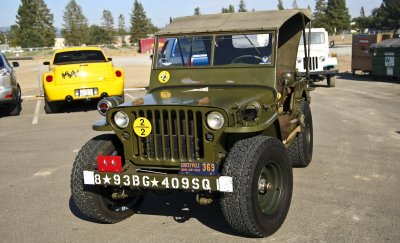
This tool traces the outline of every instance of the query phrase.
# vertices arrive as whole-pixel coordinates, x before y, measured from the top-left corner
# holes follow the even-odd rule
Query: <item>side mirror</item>
[[[108,61],[112,61],[112,58],[107,58]]]
[[[50,62],[49,61],[45,61],[44,63],[43,61],[43,65],[50,65]]]
[[[294,84],[295,80],[294,75],[291,73],[284,73],[280,76],[279,80],[281,84],[281,85],[286,87],[288,86],[292,86]]]
[[[12,62],[13,67],[19,67],[19,63],[17,62]]]
[[[151,54],[150,57],[151,61],[153,58],[153,54]]]

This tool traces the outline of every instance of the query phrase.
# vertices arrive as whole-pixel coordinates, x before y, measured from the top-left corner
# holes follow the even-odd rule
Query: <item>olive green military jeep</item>
[[[308,78],[300,76],[295,70],[299,39],[311,15],[306,9],[256,12],[213,14],[178,18],[156,35],[155,51],[148,94],[133,101],[121,104],[119,99],[112,97],[102,100],[98,105],[99,112],[106,118],[93,124],[93,129],[97,131],[109,131],[113,133],[97,136],[86,143],[77,156],[72,170],[71,181],[72,198],[83,214],[103,223],[115,223],[127,218],[136,212],[148,191],[179,191],[197,193],[196,200],[204,205],[219,197],[226,221],[241,234],[256,237],[265,237],[277,231],[284,221],[290,207],[293,185],[292,167],[305,167],[311,162],[313,137]]]

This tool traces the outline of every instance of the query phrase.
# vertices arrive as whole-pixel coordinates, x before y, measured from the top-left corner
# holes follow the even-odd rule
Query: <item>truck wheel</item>
[[[336,79],[336,75],[334,76],[328,75],[327,78],[327,86],[330,87],[335,87]]]
[[[45,102],[45,103],[44,107],[46,115],[47,114],[56,113],[58,110],[59,104],[55,102],[50,102],[46,100],[46,97],[45,99],[44,98]]]
[[[313,148],[313,129],[312,116],[310,108],[308,102],[302,100],[301,109],[304,116],[304,122],[305,126],[302,130],[297,136],[288,149],[289,156],[293,167],[307,167],[312,160]]]
[[[9,115],[12,116],[16,116],[20,115],[20,113],[22,109],[22,96],[20,87],[18,84],[17,91],[17,97],[16,102],[11,108],[9,111]]]
[[[133,190],[120,199],[115,199],[111,196],[116,193],[121,194],[122,190],[121,188],[113,187],[108,187],[89,185],[83,184],[83,170],[97,170],[97,155],[122,155],[122,145],[115,135],[106,134],[95,137],[87,142],[82,148],[75,159],[71,175],[71,190],[72,198],[79,210],[86,216],[103,223],[116,223],[129,217],[135,213],[140,206],[144,198],[143,193],[142,195],[134,194]]]
[[[256,237],[265,237],[270,235],[277,231],[283,223],[287,215],[291,201],[293,185],[293,178],[292,169],[288,156],[287,151],[282,142],[275,138],[263,136],[258,136],[241,140],[235,143],[227,157],[221,174],[233,177],[233,193],[222,193],[221,200],[221,207],[226,220],[233,229],[245,235]]]

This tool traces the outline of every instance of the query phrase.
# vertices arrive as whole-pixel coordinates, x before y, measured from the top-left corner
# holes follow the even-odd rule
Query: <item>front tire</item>
[[[226,159],[222,173],[223,175],[232,177],[234,189],[233,193],[222,193],[221,202],[222,210],[226,220],[233,229],[245,235],[253,237],[266,237],[276,232],[283,223],[287,215],[291,201],[293,185],[293,181],[292,168],[285,148],[281,141],[271,137],[261,136],[257,136],[251,138],[240,140],[233,146]]]
[[[10,108],[9,115],[12,116],[16,116],[20,115],[20,113],[22,109],[22,95],[20,86],[18,84],[16,98],[16,103]]]
[[[86,143],[76,157],[71,174],[71,196],[77,207],[84,215],[103,223],[116,223],[129,217],[137,211],[143,201],[144,197],[143,194],[134,194],[132,190],[131,192],[121,199],[113,199],[112,194],[117,193],[121,193],[122,189],[115,187],[107,187],[92,185],[87,185],[83,184],[83,171],[86,170],[90,171],[97,170],[97,155],[122,155],[122,145],[115,135],[101,135],[92,139]]]

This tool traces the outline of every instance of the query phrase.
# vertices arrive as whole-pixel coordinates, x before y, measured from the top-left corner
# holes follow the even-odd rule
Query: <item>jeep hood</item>
[[[124,103],[123,106],[163,106],[167,105],[169,106],[173,105],[180,106],[201,106],[222,108],[228,112],[232,107],[241,107],[253,101],[257,101],[261,104],[272,104],[275,100],[275,92],[271,89],[264,87],[243,87],[245,86],[237,87],[209,87],[202,87],[172,88],[160,90],[154,90],[146,95],[131,102]]]

